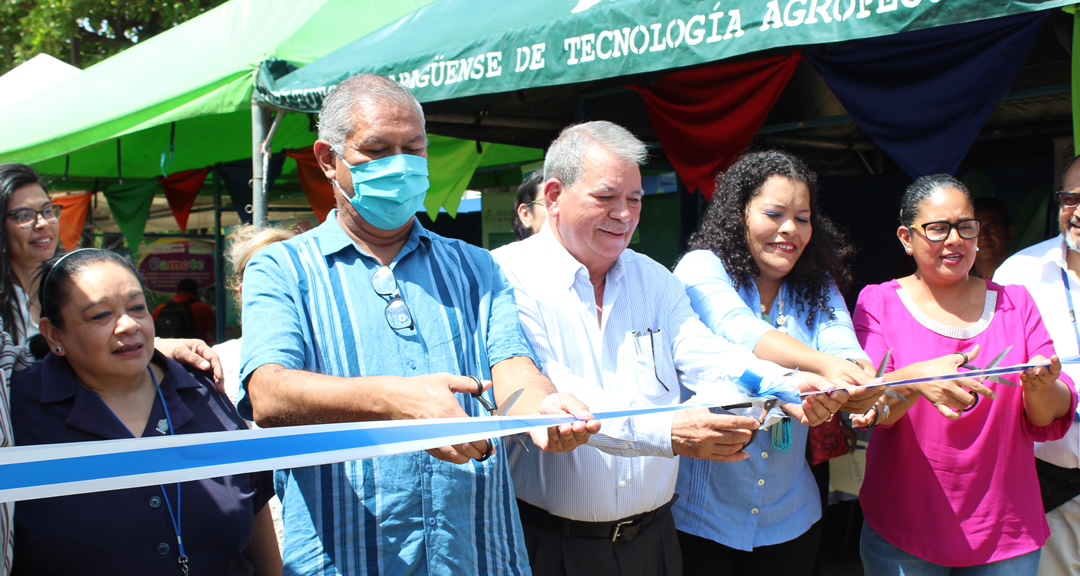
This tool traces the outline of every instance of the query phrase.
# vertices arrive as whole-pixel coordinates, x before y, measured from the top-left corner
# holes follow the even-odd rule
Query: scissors
[[[861,386],[856,386],[856,388],[870,388],[880,386],[886,386],[885,394],[893,398],[907,402],[911,402],[892,388],[895,385],[884,381],[883,378],[893,350],[890,347],[876,369],[875,376],[875,382]],[[812,395],[831,392],[836,390],[816,390],[808,392],[801,392],[799,396],[804,397]]]
[[[886,354],[878,365],[875,375],[875,380],[882,380],[886,370],[887,365],[891,357],[893,349],[889,348]],[[885,394],[896,399],[902,400],[905,402],[910,402],[905,398],[894,390],[886,383],[886,389]]]
[[[482,395],[483,389],[483,385],[479,378],[475,376],[469,376],[477,385],[477,391],[470,394],[493,416],[504,416],[516,402],[525,390],[519,389],[511,394],[502,404],[502,406],[497,408]],[[487,445],[487,449],[483,457],[478,460],[482,462],[486,460],[494,453],[494,445],[490,439],[486,439]],[[518,433],[513,437],[525,451],[529,452],[528,448],[523,441]]]
[[[985,369],[991,369],[996,367],[1012,349],[1014,347],[1010,345],[991,360]],[[980,382],[987,380],[997,383],[1013,386],[1017,386],[1016,384],[996,375],[991,375],[979,379]],[[980,395],[972,391],[974,398],[974,402],[960,411],[965,412],[972,410],[977,405]],[[979,370],[982,369],[966,361],[959,366],[971,370]]]
[[[744,450],[753,443],[757,435],[761,425],[763,425],[769,412],[782,401],[777,398],[767,398],[762,403],[762,411],[760,415],[757,419],[759,423],[759,429],[751,430],[751,437],[740,450]],[[732,410],[742,408],[752,408],[754,403],[743,403],[719,407],[724,410]],[[715,409],[710,409],[715,413]]]

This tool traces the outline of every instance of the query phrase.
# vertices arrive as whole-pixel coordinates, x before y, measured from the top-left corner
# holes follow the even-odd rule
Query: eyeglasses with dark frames
[[[1080,203],[1080,193],[1069,191],[1059,191],[1055,193],[1059,203],[1063,208],[1075,209]]]
[[[40,210],[36,210],[29,208],[24,208],[8,212],[6,216],[15,220],[16,224],[22,228],[30,228],[35,222],[39,216],[46,224],[52,224],[58,221],[62,206],[58,205],[49,205]]]
[[[393,270],[388,266],[383,265],[371,275],[372,288],[381,296],[390,297],[384,312],[387,323],[393,330],[398,331],[415,328],[415,324],[410,310],[400,294]]]
[[[938,221],[921,224],[912,224],[908,228],[921,230],[928,241],[935,242],[941,242],[947,240],[950,235],[952,230],[956,229],[960,238],[970,240],[978,237],[981,226],[980,220],[976,219],[964,219],[956,222]]]

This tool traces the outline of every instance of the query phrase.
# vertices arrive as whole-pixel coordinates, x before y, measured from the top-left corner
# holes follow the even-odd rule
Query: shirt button
[[[436,523],[436,519],[433,517],[429,517],[427,521],[429,525],[434,526]]]
[[[621,480],[619,483],[620,488],[621,487],[625,487],[626,486],[626,482],[625,480]]]
[[[412,369],[416,369],[417,365],[418,364],[414,361],[416,360],[409,360],[408,362],[408,366]]]
[[[765,480],[763,479],[758,479],[757,484],[758,486],[762,486],[765,484]]]
[[[424,467],[425,472],[432,472],[433,468],[431,464],[425,464]]]
[[[750,512],[751,512],[752,515],[756,515],[759,514],[759,509],[755,507],[756,508],[752,508]]]
[[[168,554],[170,550],[170,546],[164,542],[162,542],[157,545],[156,550],[158,554],[163,556]]]
[[[761,458],[766,459],[770,456],[769,455],[767,452],[763,451],[762,453],[761,451]]]
[[[152,496],[148,502],[150,507],[155,509],[160,507],[161,503],[161,498],[157,496]]]

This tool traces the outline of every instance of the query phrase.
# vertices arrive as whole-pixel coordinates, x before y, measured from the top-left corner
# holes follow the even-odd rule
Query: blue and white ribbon
[[[310,466],[417,451],[508,435],[575,421],[571,415],[539,415],[526,417],[513,416],[367,422],[302,426],[129,439],[16,447],[0,450],[0,502],[25,500],[187,481],[268,470]],[[669,406],[640,408],[593,413],[597,419],[655,414],[710,406],[697,403]]]
[[[860,386],[860,388],[869,388],[881,386],[892,387],[902,385],[939,381],[975,378],[1017,373],[1033,368],[1048,367],[1052,362],[1048,359],[1044,359],[1010,366],[950,373],[885,382],[877,382]],[[1059,358],[1060,364],[1080,364],[1080,356]],[[801,397],[833,391],[834,390],[820,390],[822,391],[801,392]]]

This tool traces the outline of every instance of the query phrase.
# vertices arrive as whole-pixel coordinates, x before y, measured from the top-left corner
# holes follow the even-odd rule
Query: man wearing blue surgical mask
[[[559,394],[537,368],[520,328],[512,289],[488,252],[426,231],[414,217],[427,192],[427,146],[422,108],[408,90],[383,76],[364,74],[346,80],[324,99],[314,153],[335,190],[338,206],[317,229],[263,250],[249,262],[244,279],[244,332],[241,413],[265,426],[390,419],[487,416],[487,405],[500,406],[521,389],[510,414],[570,413],[582,420],[530,435],[542,450],[569,451],[600,429],[585,405],[569,394]],[[502,441],[479,441],[422,452],[277,472],[277,489],[283,500],[285,572],[299,574],[483,574],[528,573],[528,563]],[[483,389],[483,404],[472,396]]]

